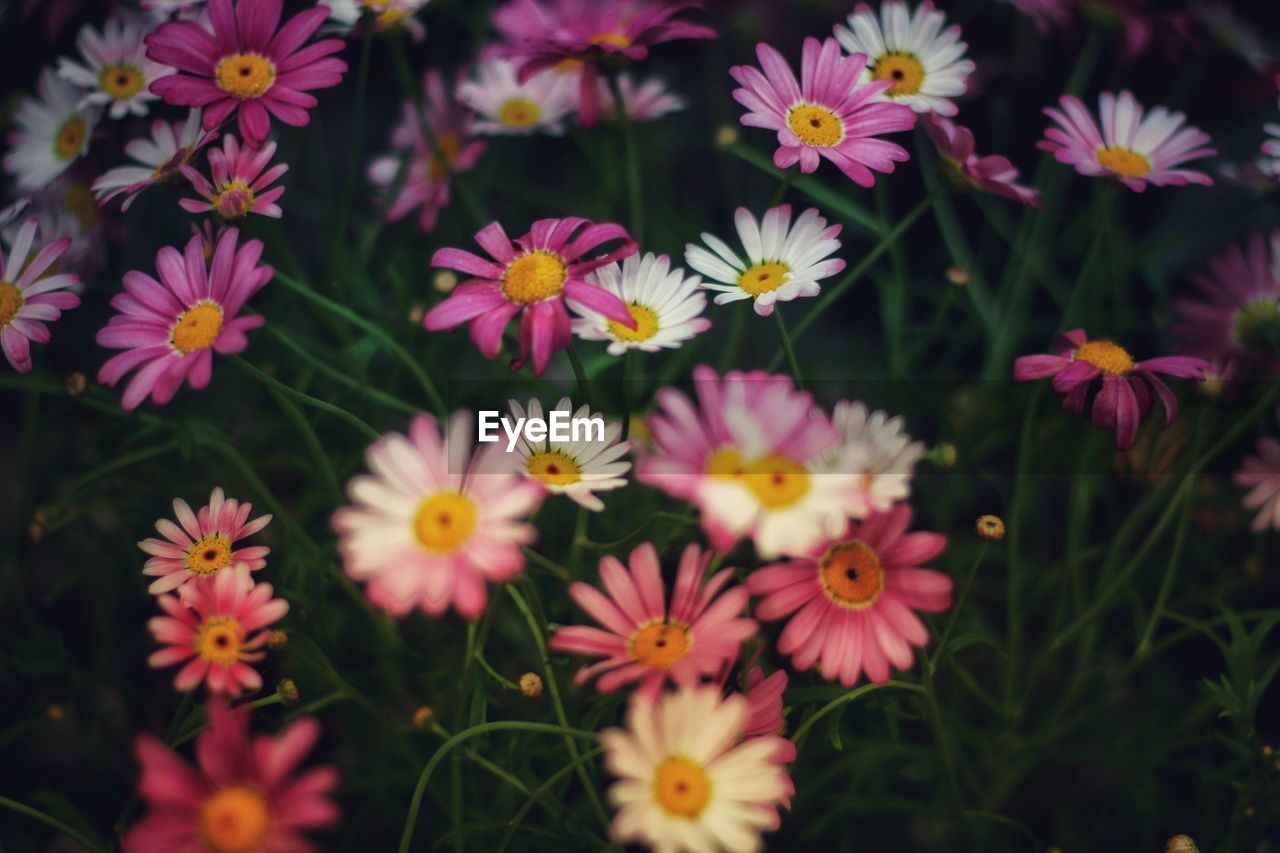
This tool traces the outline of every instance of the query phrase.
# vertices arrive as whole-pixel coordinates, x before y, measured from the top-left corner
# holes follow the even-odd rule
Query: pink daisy
[[[756,632],[756,622],[740,616],[748,599],[745,587],[724,588],[733,577],[733,569],[723,569],[702,584],[712,554],[689,543],[682,553],[669,603],[656,548],[646,541],[630,552],[630,569],[613,556],[605,556],[598,565],[607,595],[588,584],[575,581],[568,590],[574,601],[604,628],[573,626],[557,629],[548,646],[557,651],[591,655],[605,658],[578,671],[574,681],[581,685],[599,674],[597,688],[604,693],[635,683],[640,694],[656,699],[667,680],[678,686],[690,686],[716,674],[737,656],[741,643]]]
[[[79,276],[68,273],[59,273],[42,277],[58,260],[71,244],[70,237],[61,237],[32,254],[39,223],[33,217],[19,228],[7,258],[0,245],[0,346],[13,369],[25,373],[31,371],[30,341],[46,344],[52,338],[46,323],[57,321],[63,311],[73,309],[80,304],[79,296],[64,290],[80,285]]]
[[[185,123],[171,123],[162,119],[153,120],[151,138],[138,137],[125,145],[125,152],[137,165],[116,167],[104,173],[93,182],[92,189],[101,207],[119,195],[127,195],[120,209],[127,211],[137,196],[148,187],[174,179],[202,147],[216,139],[218,133],[206,133],[202,128],[201,110],[197,109],[189,112]]]
[[[525,565],[521,547],[534,542],[537,531],[525,521],[544,496],[541,487],[512,470],[500,446],[489,444],[472,454],[475,431],[471,416],[462,410],[453,416],[443,437],[433,417],[422,413],[413,419],[407,436],[392,431],[373,444],[365,454],[372,474],[355,477],[347,486],[351,505],[335,512],[331,523],[340,536],[339,548],[348,576],[367,585],[366,594],[372,603],[399,618],[417,607],[437,617],[451,605],[464,617],[477,620],[487,604],[486,582],[500,583],[518,574]]]
[[[164,23],[145,39],[149,59],[175,67],[180,72],[153,81],[150,90],[170,104],[204,108],[203,127],[213,131],[237,109],[240,134],[251,147],[259,147],[267,140],[272,116],[291,126],[305,126],[309,121],[308,112],[318,101],[306,91],[338,85],[347,68],[345,61],[329,56],[345,47],[341,39],[328,39],[302,46],[327,19],[330,11],[324,7],[307,8],[279,27],[283,0],[224,0],[208,0],[207,11],[211,29],[192,19]]]
[[[911,129],[916,120],[915,113],[906,105],[871,101],[894,86],[892,78],[863,84],[858,81],[868,62],[865,54],[842,55],[838,40],[809,38],[804,41],[800,83],[780,53],[764,42],[756,47],[762,71],[752,66],[734,66],[729,72],[743,88],[736,89],[732,96],[749,111],[741,119],[742,125],[776,130],[779,144],[772,161],[779,168],[786,169],[798,163],[805,174],[815,172],[822,157],[831,161],[849,178],[865,188],[874,185],[872,170],[891,174],[896,163],[910,159],[905,148],[872,136]]]
[[[793,669],[804,672],[817,664],[822,677],[851,687],[864,671],[872,682],[883,683],[889,679],[890,665],[902,671],[912,667],[912,646],[924,647],[929,639],[928,630],[913,611],[940,612],[950,607],[952,582],[948,576],[921,566],[939,555],[946,546],[946,537],[932,532],[905,533],[911,522],[912,509],[901,503],[887,512],[871,514],[864,522],[851,524],[845,533],[819,545],[803,555],[753,571],[745,583],[752,594],[762,596],[754,611],[757,617],[770,622],[794,613],[779,637],[778,652],[790,656]]]
[[[129,829],[122,842],[125,853],[213,851],[283,851],[310,853],[318,849],[304,839],[302,831],[332,825],[338,818],[338,810],[329,797],[340,779],[333,767],[321,766],[299,773],[297,769],[320,735],[320,726],[311,716],[291,722],[278,736],[249,737],[249,709],[230,709],[223,701],[210,702],[208,727],[196,741],[197,768],[186,763],[158,738],[145,733],[137,738],[135,749],[142,771],[137,793],[148,804],[148,815]]]
[[[269,632],[266,628],[284,616],[290,608],[287,601],[272,598],[273,588],[269,583],[254,583],[247,565],[237,564],[207,579],[180,586],[177,596],[165,593],[155,600],[168,615],[155,617],[148,621],[148,627],[156,641],[164,646],[147,659],[151,667],[162,668],[186,661],[174,680],[175,689],[184,692],[194,691],[203,680],[211,693],[225,693],[234,697],[245,691],[254,692],[262,686],[261,675],[248,664],[262,659]]]
[[[629,121],[642,122],[655,121],[668,114],[685,109],[688,103],[682,96],[671,91],[665,81],[659,78],[649,78],[638,82],[629,74],[621,72],[618,76],[619,89],[622,95],[625,112]],[[601,116],[607,120],[615,120],[619,118],[610,86],[602,80],[598,82],[598,94]]]
[[[1073,166],[1080,174],[1092,177],[1113,177],[1135,192],[1142,192],[1148,183],[1158,186],[1213,185],[1212,179],[1204,173],[1176,167],[1191,160],[1216,154],[1216,150],[1209,147],[1210,137],[1195,127],[1185,125],[1186,115],[1157,107],[1147,113],[1130,92],[1124,91],[1117,95],[1108,91],[1100,95],[1101,130],[1081,100],[1069,94],[1060,99],[1061,110],[1047,107],[1044,111],[1059,127],[1049,127],[1037,147],[1052,154],[1058,162]]]
[[[241,147],[234,136],[226,135],[222,150],[211,149],[209,155],[212,183],[188,164],[181,165],[181,172],[205,200],[183,199],[178,203],[186,210],[193,213],[204,213],[212,210],[227,220],[242,218],[253,213],[280,219],[283,210],[275,203],[283,194],[286,188],[270,186],[289,170],[289,165],[282,163],[267,168],[277,149],[276,142],[269,142],[260,149]]]
[[[501,347],[503,331],[510,320],[520,314],[520,355],[510,365],[516,371],[532,357],[535,376],[544,373],[552,353],[567,347],[571,341],[571,322],[565,302],[596,312],[633,330],[638,326],[624,301],[586,277],[588,273],[637,253],[637,245],[622,226],[610,223],[596,224],[578,217],[534,221],[529,233],[512,242],[497,221],[477,232],[475,240],[494,260],[455,248],[440,249],[433,256],[430,266],[450,268],[472,276],[426,314],[423,324],[427,331],[453,330],[469,321],[472,340],[487,359],[495,359]],[[620,246],[602,255],[596,254],[602,245],[619,240]]]
[[[238,316],[248,299],[273,277],[273,267],[258,264],[264,247],[260,240],[249,240],[237,250],[238,230],[229,228],[220,237],[209,264],[202,237],[193,236],[181,254],[173,247],[162,248],[157,255],[158,280],[135,269],[124,276],[124,289],[110,303],[118,312],[97,335],[98,344],[109,349],[125,350],[106,361],[98,375],[99,381],[114,387],[129,371],[138,370],[124,392],[122,404],[127,411],[135,408],[149,396],[160,406],[170,401],[185,380],[198,390],[207,386],[211,376],[213,352],[226,355],[242,352],[248,345],[246,332],[264,324],[261,316]]]
[[[252,571],[264,568],[270,549],[264,546],[233,548],[234,544],[264,529],[272,519],[270,514],[247,520],[253,504],[225,498],[221,486],[212,490],[209,504],[194,513],[186,501],[178,498],[172,502],[177,524],[167,518],[157,519],[155,527],[164,539],[149,538],[137,543],[140,549],[151,556],[144,565],[143,574],[157,578],[147,589],[152,595],[165,593],[201,578],[216,574],[229,567],[243,565]]]
[[[1280,440],[1272,436],[1264,436],[1258,440],[1256,455],[1246,457],[1239,471],[1235,473],[1233,480],[1238,487],[1249,490],[1243,501],[1244,508],[1258,511],[1251,525],[1253,532],[1260,533],[1270,528],[1280,532]],[[1277,410],[1277,419],[1280,420],[1280,410]]]
[[[963,189],[981,191],[1013,199],[1023,204],[1039,209],[1042,205],[1039,191],[1017,183],[1019,172],[1006,157],[996,155],[978,156],[975,152],[975,140],[971,131],[937,115],[930,114],[923,117],[922,124],[927,134],[936,147],[945,166],[944,175],[955,185]]]
[[[772,762],[783,768],[795,760],[797,753],[795,743],[785,737],[784,704],[783,695],[788,683],[788,674],[781,669],[766,677],[758,666],[752,666],[748,671],[746,679],[748,711],[744,741],[759,738],[768,738],[775,748],[771,756]],[[790,800],[795,792],[794,784],[788,775],[785,792],[778,805],[790,810]],[[767,828],[772,830],[780,827],[781,819],[776,805],[769,804],[771,821]]]
[[[1089,341],[1084,329],[1074,329],[1059,336],[1054,354],[1021,356],[1015,361],[1014,378],[1019,382],[1053,377],[1053,389],[1062,396],[1063,408],[1074,413],[1081,413],[1096,379],[1102,377],[1102,387],[1092,405],[1092,422],[1100,429],[1117,431],[1116,444],[1119,451],[1128,450],[1134,442],[1140,421],[1151,408],[1153,391],[1163,404],[1167,426],[1177,414],[1177,399],[1157,374],[1202,381],[1211,366],[1203,359],[1186,356],[1167,356],[1135,362],[1127,351],[1116,343],[1106,340]]]

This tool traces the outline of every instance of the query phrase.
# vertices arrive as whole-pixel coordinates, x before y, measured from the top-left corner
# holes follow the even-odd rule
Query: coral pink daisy
[[[762,71],[752,66],[734,66],[729,72],[742,87],[734,91],[733,97],[749,111],[741,119],[742,125],[776,130],[779,146],[772,159],[776,167],[786,169],[798,163],[803,173],[815,172],[822,157],[830,160],[849,178],[865,188],[874,185],[873,171],[891,173],[896,163],[910,159],[906,150],[899,145],[871,137],[910,129],[916,121],[915,113],[906,105],[872,101],[895,85],[892,79],[862,84],[858,82],[868,62],[865,54],[842,55],[839,43],[832,37],[822,42],[810,37],[804,41],[800,83],[780,53],[763,42],[756,47]]]
[[[1130,92],[1123,91],[1118,95],[1105,91],[1100,97],[1101,129],[1080,99],[1066,94],[1060,100],[1061,110],[1047,107],[1044,111],[1059,127],[1049,127],[1037,147],[1052,154],[1058,162],[1073,166],[1081,174],[1092,177],[1113,177],[1135,192],[1142,192],[1147,184],[1179,186],[1190,184],[1213,185],[1212,179],[1204,173],[1178,167],[1187,161],[1216,154],[1216,150],[1209,147],[1210,137],[1195,127],[1185,126],[1185,115],[1157,107],[1146,113]]]
[[[1092,405],[1092,422],[1100,429],[1116,431],[1117,450],[1124,451],[1133,445],[1140,419],[1150,410],[1153,391],[1163,405],[1168,425],[1177,413],[1177,399],[1157,374],[1162,374],[1184,379],[1203,380],[1211,365],[1202,359],[1188,356],[1167,356],[1135,362],[1124,348],[1108,340],[1089,340],[1083,329],[1075,329],[1060,335],[1053,354],[1021,356],[1015,362],[1014,375],[1017,382],[1053,377],[1052,388],[1062,396],[1064,409],[1076,413],[1083,412],[1089,392],[1098,378],[1102,377],[1102,388]]]
[[[170,104],[204,108],[203,127],[213,131],[234,112],[238,112],[239,132],[249,146],[259,147],[267,140],[272,116],[293,127],[309,123],[308,111],[318,103],[308,91],[337,85],[348,67],[343,60],[330,56],[345,47],[341,39],[325,39],[302,47],[330,15],[326,6],[305,9],[280,26],[283,0],[214,0],[209,0],[207,11],[210,28],[190,19],[164,23],[145,39],[148,58],[175,67],[180,72],[153,81],[150,90]]]
[[[230,709],[223,701],[210,703],[208,728],[198,736],[196,747],[197,768],[186,763],[159,739],[146,733],[138,737],[135,748],[142,772],[137,794],[148,803],[148,813],[125,834],[124,853],[154,853],[158,851],[207,851],[218,853],[233,851],[284,851],[308,853],[317,849],[302,836],[303,831],[327,826],[337,821],[339,812],[329,796],[340,780],[334,768],[321,766],[299,773],[297,769],[320,735],[320,725],[310,716],[295,721],[276,736],[249,737],[249,709]]]
[[[1257,454],[1246,457],[1239,471],[1234,474],[1233,481],[1239,487],[1249,490],[1242,502],[1247,510],[1258,510],[1250,528],[1259,534],[1269,528],[1280,531],[1280,440],[1272,436],[1264,436],[1258,440]],[[1277,410],[1277,419],[1280,420],[1280,410]]]
[[[152,667],[162,668],[186,661],[174,680],[175,689],[185,692],[194,691],[203,680],[211,692],[238,696],[245,691],[256,692],[262,685],[261,675],[248,664],[262,659],[269,632],[265,629],[285,615],[289,609],[288,601],[272,598],[273,588],[269,583],[254,583],[248,565],[240,564],[216,573],[213,577],[180,587],[177,595],[163,594],[155,600],[168,615],[155,617],[148,622],[148,628],[162,648],[147,660]]]
[[[775,748],[769,759],[782,768],[794,761],[797,755],[796,745],[784,736],[785,730],[783,694],[788,684],[788,674],[781,669],[766,677],[758,666],[753,666],[747,671],[745,695],[748,703],[748,716],[743,739],[768,738]],[[794,784],[788,775],[784,795],[778,804],[767,805],[771,820],[766,829],[777,829],[781,822],[778,805],[790,810],[790,801],[795,792]]]
[[[173,509],[177,524],[167,518],[157,519],[155,527],[165,540],[149,538],[137,543],[140,549],[151,556],[144,565],[143,574],[156,577],[148,589],[153,595],[169,592],[198,578],[206,578],[232,566],[245,565],[251,572],[264,568],[270,549],[264,546],[233,548],[234,544],[264,529],[272,519],[270,514],[247,520],[253,504],[225,498],[221,486],[212,490],[209,504],[194,512],[185,500],[174,498]]]
[[[999,195],[1039,209],[1042,205],[1039,191],[1017,183],[1019,172],[1006,157],[996,155],[978,156],[975,152],[975,141],[971,130],[954,124],[946,118],[930,114],[922,117],[922,124],[927,134],[936,147],[944,166],[943,175],[955,186],[964,190],[975,190]]]
[[[529,233],[513,242],[497,221],[477,232],[475,240],[494,260],[489,260],[460,249],[446,248],[436,251],[430,266],[449,268],[472,276],[426,314],[423,326],[429,331],[452,330],[470,321],[471,338],[486,358],[495,359],[501,346],[503,331],[510,320],[520,314],[520,355],[510,365],[516,370],[532,357],[535,376],[543,373],[552,354],[571,343],[571,323],[565,301],[601,314],[633,331],[638,323],[618,296],[586,277],[588,273],[636,253],[637,245],[622,226],[610,223],[596,224],[578,217],[534,221]],[[597,253],[601,246],[619,240],[618,247],[602,255]]]
[[[210,262],[206,261],[205,245],[201,236],[192,236],[181,255],[174,247],[163,247],[157,255],[158,280],[137,270],[128,272],[124,278],[125,292],[114,297],[111,304],[118,312],[97,335],[97,342],[105,348],[126,350],[110,358],[99,371],[98,381],[114,386],[131,370],[138,370],[124,391],[122,406],[130,411],[149,396],[160,406],[169,402],[185,380],[196,390],[206,387],[211,377],[213,352],[225,355],[243,351],[248,345],[246,332],[263,324],[261,316],[238,316],[248,299],[275,275],[272,267],[258,264],[264,247],[260,240],[249,240],[237,250],[238,230],[229,228],[219,237]]]
[[[58,260],[72,243],[69,237],[61,237],[32,254],[39,225],[36,219],[28,219],[18,230],[7,257],[0,247],[0,347],[15,370],[25,373],[32,369],[30,342],[47,343],[52,338],[46,323],[57,321],[63,311],[75,308],[80,304],[80,297],[65,290],[79,285],[79,277],[70,273],[59,273],[42,277]]]
[[[543,489],[514,472],[497,445],[487,445],[472,455],[471,446],[475,433],[471,415],[460,411],[453,416],[443,437],[433,417],[422,413],[413,419],[408,436],[392,432],[375,442],[365,454],[372,474],[358,476],[347,484],[351,505],[335,512],[332,522],[340,537],[339,547],[347,575],[366,584],[370,602],[400,618],[416,607],[436,617],[452,605],[464,618],[478,619],[487,604],[486,582],[502,582],[519,573],[525,565],[521,547],[535,541],[537,531],[525,521],[542,499]]]
[[[913,517],[910,506],[901,503],[887,512],[870,514],[864,522],[851,524],[846,532],[792,559],[760,568],[749,575],[746,584],[752,594],[762,596],[754,611],[757,617],[770,622],[795,613],[778,638],[778,652],[790,656],[793,669],[804,672],[817,664],[822,677],[851,687],[864,671],[873,682],[884,683],[889,677],[890,665],[902,671],[912,666],[912,645],[923,647],[929,640],[928,630],[913,611],[940,612],[950,607],[952,582],[948,576],[921,566],[943,552],[947,538],[932,532],[905,533]]]
[[[607,693],[634,682],[642,694],[656,698],[667,681],[683,686],[697,684],[702,678],[713,676],[737,656],[741,643],[757,631],[755,621],[740,617],[748,597],[744,587],[725,588],[733,576],[733,569],[723,569],[702,583],[711,555],[692,543],[683,550],[669,602],[656,548],[648,541],[631,551],[628,568],[613,556],[605,556],[598,564],[607,595],[587,583],[575,582],[569,588],[570,597],[604,628],[581,626],[562,627],[550,638],[549,647],[558,651],[599,656],[605,659],[578,670],[574,682],[581,684],[598,675],[597,689]]]
[[[183,209],[193,213],[204,213],[212,210],[227,220],[242,218],[254,213],[273,218],[281,218],[282,210],[275,202],[284,194],[285,187],[271,185],[289,170],[289,165],[282,163],[267,168],[277,150],[276,142],[269,142],[260,149],[241,147],[234,136],[226,135],[222,150],[211,149],[209,153],[212,183],[188,164],[180,166],[181,172],[205,200],[183,199],[179,202]]]

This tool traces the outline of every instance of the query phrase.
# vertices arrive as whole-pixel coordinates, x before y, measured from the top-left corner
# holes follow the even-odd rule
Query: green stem
[[[819,720],[843,705],[853,701],[875,690],[893,688],[916,692],[920,692],[923,688],[915,684],[890,680],[883,684],[870,683],[862,685],[830,701],[807,719],[803,721],[791,738],[798,748],[808,732]]]
[[[607,75],[624,141],[628,187],[630,233],[637,242],[642,242],[644,233],[644,202],[639,151],[634,124],[628,115],[621,89],[618,73]]]
[[[775,303],[773,314],[785,355],[797,388],[803,390],[803,380],[794,349],[779,307]]]
[[[927,712],[939,751],[941,753],[952,799],[957,810],[964,810],[964,801],[946,727],[943,722],[933,680],[934,672],[932,664],[922,650],[923,690]]]
[[[364,126],[364,115],[370,63],[373,32],[373,26],[366,20],[366,27],[362,42],[357,77],[353,122],[351,127],[355,131],[350,134],[351,144],[336,231],[338,240],[345,242],[349,211],[352,205],[359,174],[361,131]]]
[[[370,399],[398,412],[409,415],[417,414],[419,409],[404,401],[381,391],[367,383],[356,380],[317,357],[283,331],[280,323],[269,322],[265,329],[308,365],[339,384],[364,395]]]
[[[335,416],[362,432],[373,441],[379,440],[381,434],[355,415],[340,407],[309,395],[268,375],[238,355],[232,355],[231,360],[247,373],[272,390],[296,399],[304,404]]]
[[[933,655],[929,660],[930,668],[935,667],[941,657],[958,620],[959,614],[966,602],[978,569],[982,562],[989,546],[989,542],[984,541],[980,547],[969,569],[961,583],[955,603],[948,616],[948,620],[938,642]]]
[[[520,690],[519,686],[515,683],[498,673],[488,662],[481,651],[477,650],[474,655],[476,661],[484,671],[504,688],[508,690]]]
[[[778,188],[770,204],[771,208],[781,205],[794,182],[799,170],[798,165],[783,172]]]
[[[1153,635],[1166,606],[1183,552],[1189,527],[1189,521],[1192,504],[1192,491],[1187,491],[1182,503],[1182,511],[1171,554],[1149,619],[1137,645],[1135,655],[1141,657],[1148,653]]]
[[[0,796],[0,806],[45,824],[61,832],[88,850],[93,851],[104,851],[103,847],[89,839],[84,835],[61,821],[45,813],[19,802]]]
[[[623,354],[622,363],[622,373],[620,393],[622,405],[621,438],[624,441],[628,439],[630,431],[632,411],[632,396],[630,390],[631,375],[633,371],[634,362],[638,352],[634,350],[629,350]]]
[[[872,213],[851,200],[847,194],[825,179],[814,175],[803,175],[795,178],[793,184],[796,190],[806,195],[824,209],[832,212],[851,224],[873,235],[883,235],[887,226]],[[777,168],[768,156],[745,144],[738,142],[727,147],[727,151],[755,168],[780,180],[784,178],[784,171]]]
[[[503,853],[507,850],[516,831],[534,804],[543,800],[549,791],[567,775],[584,766],[603,752],[603,747],[596,747],[571,760],[550,776],[537,788],[531,793],[526,801],[507,823],[506,829],[497,849],[497,853]],[[603,848],[603,842],[599,842]]]
[[[584,403],[593,411],[595,410],[590,384],[584,367],[572,343],[565,351],[578,385],[579,393]]]

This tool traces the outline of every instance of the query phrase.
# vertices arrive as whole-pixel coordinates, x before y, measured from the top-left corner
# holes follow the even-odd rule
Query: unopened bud
[[[421,324],[425,315],[425,307],[419,303],[415,303],[410,306],[408,314],[408,318],[411,325],[417,325]]]
[[[958,459],[958,452],[956,446],[950,442],[943,442],[938,445],[927,452],[926,458],[941,468],[949,470],[956,466]]]
[[[733,125],[722,125],[715,133],[713,140],[714,146],[718,149],[725,149],[731,146],[737,142],[739,138],[739,132],[737,127]]]
[[[520,677],[519,684],[521,693],[526,697],[531,698],[536,698],[542,694],[543,690],[543,683],[541,678],[535,673],[531,672],[527,672]]]
[[[72,397],[79,397],[83,395],[87,389],[88,382],[84,373],[77,371],[70,374],[65,381],[65,389],[67,394]]]
[[[296,684],[292,679],[285,678],[280,681],[277,688],[277,691],[285,705],[295,705],[299,700],[300,694]]]
[[[32,542],[38,543],[43,540],[45,533],[45,529],[43,525],[33,520],[28,527],[28,535]]]
[[[435,290],[442,293],[450,293],[458,285],[459,281],[458,277],[454,272],[447,270],[439,270],[433,276],[432,285]]]
[[[268,633],[267,642],[268,648],[275,651],[279,651],[288,645],[288,636],[286,632],[282,630],[273,630]]]
[[[1166,853],[1198,853],[1198,848],[1193,839],[1189,836],[1180,834],[1172,837],[1166,842]]]
[[[946,272],[946,277],[949,283],[955,286],[960,287],[967,285],[970,280],[970,274],[968,270],[958,266],[950,266]]]
[[[412,727],[421,731],[425,731],[429,729],[434,718],[434,713],[431,707],[427,706],[420,706],[412,715]]]
[[[66,717],[66,712],[62,705],[56,704],[52,704],[47,707],[45,712],[47,719],[55,723],[62,722]]]
[[[979,536],[984,539],[990,541],[994,541],[1002,539],[1005,534],[1005,526],[1003,520],[997,516],[988,514],[978,517],[976,524],[976,529]]]

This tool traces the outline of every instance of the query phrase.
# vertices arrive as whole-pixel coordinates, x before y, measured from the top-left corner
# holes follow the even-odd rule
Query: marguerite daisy
[[[83,61],[79,62],[65,57],[59,60],[58,71],[61,77],[85,91],[82,104],[108,108],[111,119],[119,119],[129,115],[142,116],[147,114],[150,102],[159,98],[148,89],[155,79],[173,73],[173,68],[147,58],[143,41],[144,33],[136,23],[112,17],[106,21],[100,33],[93,25],[85,24],[76,41]]]
[[[669,90],[667,82],[660,78],[652,77],[638,82],[628,73],[622,72],[616,77],[628,121],[641,122],[654,121],[670,113],[685,109],[688,102],[680,95]],[[598,83],[599,90],[598,95],[602,117],[608,120],[617,120],[619,116],[610,86],[603,80]]]
[[[585,340],[610,341],[607,352],[618,357],[633,348],[656,353],[664,348],[675,348],[710,328],[710,321],[700,316],[706,305],[706,298],[700,287],[701,281],[698,276],[686,277],[684,270],[671,268],[668,256],[647,253],[642,256],[635,255],[592,272],[589,278],[605,290],[617,296],[625,303],[637,326],[633,330],[606,316],[576,304],[572,307],[580,316],[573,320],[573,333]]]
[[[543,441],[532,441],[523,433],[511,452],[513,465],[526,477],[552,493],[563,494],[588,510],[601,511],[605,506],[595,492],[613,490],[624,487],[627,482],[625,475],[631,468],[631,462],[624,458],[631,448],[630,442],[620,440],[622,427],[616,422],[605,422],[601,415],[592,413],[585,404],[575,412],[566,396],[545,417],[542,405],[537,399],[530,400],[527,411],[515,400],[509,401],[513,422],[525,418],[549,421],[554,413],[562,413],[566,424],[589,419],[606,424],[598,436],[588,428],[585,435],[576,435],[571,431],[567,441],[553,439],[550,433]]]
[[[267,168],[277,150],[276,142],[269,142],[260,149],[241,147],[237,139],[229,134],[224,137],[222,150],[211,149],[209,154],[212,182],[188,165],[181,165],[180,170],[204,200],[182,199],[178,204],[191,213],[217,212],[224,220],[241,219],[252,213],[280,219],[283,212],[276,202],[284,193],[285,187],[271,185],[288,171],[288,164],[281,163]]]
[[[154,595],[169,592],[199,578],[207,578],[233,566],[244,564],[251,572],[264,568],[270,549],[264,546],[234,547],[236,543],[264,529],[273,518],[269,514],[248,520],[253,504],[225,498],[222,487],[215,487],[208,504],[195,513],[185,500],[174,498],[173,509],[177,523],[167,518],[158,519],[154,526],[164,539],[148,538],[138,543],[138,547],[150,556],[143,567],[143,574],[157,578],[147,590]]]
[[[923,442],[913,442],[904,429],[902,417],[889,417],[884,411],[872,411],[864,403],[841,400],[833,409],[832,422],[840,436],[840,443],[824,458],[823,463],[833,471],[854,474],[860,479],[864,503],[850,514],[859,519],[871,511],[887,511],[897,502],[910,496],[910,482],[915,464],[925,453]]]
[[[456,89],[457,100],[477,113],[474,130],[485,134],[528,135],[538,132],[561,136],[565,129],[565,119],[577,108],[573,81],[553,71],[540,72],[522,82],[518,79],[514,61],[500,57],[494,57],[478,64],[472,78],[461,82]]]
[[[1258,439],[1256,455],[1247,456],[1232,479],[1236,486],[1249,490],[1242,501],[1245,509],[1258,511],[1250,527],[1256,533],[1261,533],[1269,528],[1280,531],[1280,439],[1269,435]],[[1276,418],[1280,421],[1280,409]]]
[[[79,284],[78,276],[68,273],[45,274],[59,259],[71,243],[68,237],[59,238],[33,253],[39,223],[33,218],[26,221],[18,231],[8,256],[0,248],[0,347],[15,370],[26,373],[31,371],[30,341],[47,344],[51,336],[45,323],[59,320],[62,311],[77,307],[81,303],[78,295],[64,291]]]
[[[9,149],[3,160],[4,170],[15,178],[19,192],[33,192],[43,189],[66,170],[69,165],[87,152],[91,134],[100,114],[99,108],[81,104],[82,96],[80,91],[57,75],[52,68],[45,68],[38,78],[35,97],[25,97],[14,113],[13,120],[16,130],[8,135]]]
[[[122,166],[109,170],[94,181],[92,188],[101,206],[122,194],[127,195],[120,209],[127,210],[142,191],[153,185],[174,179],[200,148],[214,140],[218,134],[205,132],[202,127],[200,109],[191,110],[185,123],[172,123],[159,118],[153,122],[151,137],[134,139],[125,146],[125,153],[140,165],[136,166]]]
[[[364,26],[372,26],[374,33],[390,33],[403,29],[416,41],[421,41],[426,36],[426,27],[416,18],[417,14],[430,0],[319,0],[319,5],[329,9],[331,27],[344,35],[360,35]]]

